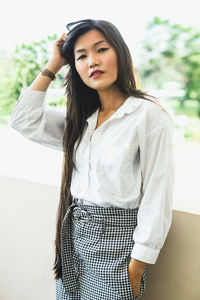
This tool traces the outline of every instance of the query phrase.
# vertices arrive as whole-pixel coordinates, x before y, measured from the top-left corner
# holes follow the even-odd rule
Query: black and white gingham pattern
[[[146,285],[146,280],[147,270],[145,267],[141,282],[140,295],[135,298],[128,276],[128,264],[130,260],[130,254],[134,245],[133,237],[133,233],[137,223],[137,215],[138,209],[125,209],[114,207],[105,207],[84,205],[79,203],[75,198],[65,217],[62,228],[62,278],[56,282],[56,300],[63,300],[73,299],[88,300],[137,300],[143,295]]]

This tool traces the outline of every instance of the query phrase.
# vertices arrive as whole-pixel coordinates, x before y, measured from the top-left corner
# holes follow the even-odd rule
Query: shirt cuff
[[[144,262],[151,264],[155,264],[156,261],[160,252],[160,250],[159,249],[151,248],[141,244],[135,243],[133,249],[131,253],[131,257]]]
[[[33,107],[38,107],[38,104],[44,103],[45,100],[44,100],[47,93],[47,91],[41,91],[33,90],[28,87],[24,88],[22,88],[19,99],[17,103],[18,104],[22,102],[23,102],[23,106],[24,104],[31,105]]]
[[[26,94],[34,97],[39,97],[37,96],[41,97],[39,96],[44,97],[46,95],[47,91],[44,91],[34,90],[29,87],[24,87],[23,89],[22,87],[21,94],[24,96],[26,96]]]

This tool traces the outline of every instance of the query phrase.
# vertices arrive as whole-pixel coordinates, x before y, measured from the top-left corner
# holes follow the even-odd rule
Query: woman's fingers
[[[55,44],[60,47],[62,47],[62,46],[64,43],[67,37],[67,35],[68,34],[64,33],[56,40]]]
[[[65,58],[61,55],[61,49],[65,41],[66,41],[67,35],[68,34],[64,33],[59,36],[59,37],[54,43],[53,52],[52,50],[51,61],[52,59],[54,63],[61,67],[67,64],[68,64],[68,63]]]
[[[67,34],[65,33],[63,33],[59,38],[57,41],[65,41],[67,37]]]

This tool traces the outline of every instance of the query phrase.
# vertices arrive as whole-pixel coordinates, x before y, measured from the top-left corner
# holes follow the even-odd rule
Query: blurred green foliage
[[[152,21],[148,23],[146,30],[147,34],[142,41],[140,46],[141,48],[141,54],[139,68],[142,83],[145,87],[152,86],[155,88],[162,89],[164,82],[171,81],[178,82],[184,91],[184,96],[180,99],[179,106],[184,107],[186,101],[194,100],[197,101],[197,108],[196,113],[200,118],[200,87],[199,83],[200,77],[200,33],[198,29],[194,27],[185,27],[180,24],[173,24],[168,20],[163,20],[156,16]]]
[[[199,135],[200,121],[196,116],[200,117],[200,87],[199,83],[200,79],[200,32],[194,27],[185,27],[179,24],[171,24],[169,20],[163,20],[156,16],[147,24],[146,33],[138,47],[141,55],[137,58],[139,62],[137,66],[138,72],[141,78],[141,88],[145,90],[149,88],[158,89],[163,89],[164,83],[169,82],[177,82],[184,92],[184,97],[174,97],[168,100],[169,107],[173,109],[175,115],[183,114],[189,116],[190,121],[185,130],[185,136],[188,138],[200,139]],[[19,97],[22,87],[29,86],[45,65],[50,57],[54,42],[57,38],[56,34],[41,40],[27,44],[18,45],[12,55],[5,53],[0,53],[0,84],[0,122],[6,123],[14,105]],[[47,99],[49,104],[55,107],[66,106],[66,97],[54,95],[51,99]],[[62,68],[57,75],[57,80],[51,84],[51,88],[63,88],[64,78],[66,71]]]
[[[200,141],[200,120],[198,116],[196,116],[196,113],[198,109],[198,105],[197,101],[193,100],[191,100],[185,101],[185,103],[183,107],[179,105],[179,99],[174,98],[174,99],[170,100],[172,101],[168,100],[163,101],[164,106],[169,110],[167,111],[173,111],[173,112],[175,116],[175,126],[178,130],[179,129],[181,128],[184,132],[184,136],[187,140],[188,142],[190,141],[199,143]],[[188,121],[184,122],[187,124],[182,124],[182,126],[179,125],[179,122],[177,122],[177,118],[182,117]]]
[[[1,78],[0,83],[0,110],[1,120],[4,120],[3,116],[10,114],[13,106],[16,102],[20,94],[22,87],[26,87],[30,85],[39,73],[41,69],[45,66],[49,59],[53,46],[53,42],[57,39],[57,35],[55,34],[39,41],[27,45],[23,43],[21,46],[17,45],[13,54],[9,56],[5,54],[1,56],[0,65],[0,74]],[[56,81],[51,84],[51,88],[58,88],[63,87],[64,72],[59,72],[58,76]],[[62,104],[64,102],[63,97],[61,101]]]

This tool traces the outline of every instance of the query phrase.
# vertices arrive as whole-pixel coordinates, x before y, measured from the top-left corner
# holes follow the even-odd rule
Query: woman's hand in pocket
[[[133,290],[135,296],[137,297],[140,293],[141,284],[141,280],[144,270],[144,266],[145,268],[146,263],[144,263],[135,259],[131,258],[131,259],[128,266],[128,270],[129,280]]]

